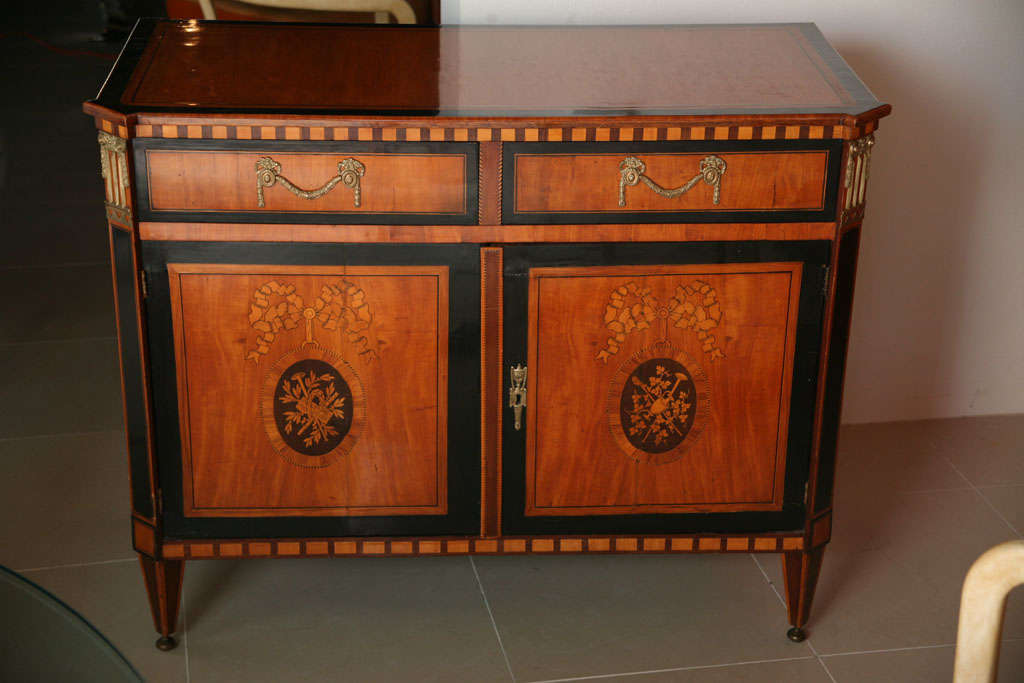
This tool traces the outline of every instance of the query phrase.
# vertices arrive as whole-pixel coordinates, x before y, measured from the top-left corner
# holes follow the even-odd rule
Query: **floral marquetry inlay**
[[[315,300],[307,306],[294,284],[273,280],[262,285],[254,293],[248,317],[250,326],[257,332],[256,346],[248,351],[246,358],[259,362],[260,358],[268,353],[278,334],[283,330],[292,330],[304,324],[307,344],[314,342],[314,326],[319,325],[325,330],[343,330],[347,340],[357,348],[357,354],[365,360],[374,360],[378,355],[370,346],[367,334],[373,322],[373,316],[362,289],[346,280],[323,286]]]
[[[354,370],[339,354],[315,344],[304,344],[279,359],[269,371],[264,381],[260,402],[264,429],[275,451],[296,466],[316,468],[324,467],[349,452],[357,442],[365,421],[365,399],[362,384]]]
[[[652,453],[668,451],[678,445],[685,437],[693,423],[696,403],[694,383],[685,367],[673,358],[653,358],[639,365],[630,375],[622,392],[620,404],[620,415],[627,438],[632,445],[641,450]]]
[[[661,340],[630,355],[615,372],[609,385],[606,409],[613,438],[620,449],[634,461],[657,465],[673,462],[681,458],[703,431],[710,406],[710,392],[708,380],[699,364],[667,340]]]
[[[275,423],[285,442],[295,450],[311,455],[321,455],[333,449],[347,434],[352,423],[352,394],[348,384],[337,370],[325,361],[314,359],[304,359],[293,364],[282,373],[274,397],[274,411]]]
[[[712,359],[723,358],[724,354],[718,346],[715,336],[711,333],[720,323],[723,314],[715,290],[706,282],[696,280],[688,284],[677,286],[673,295],[665,305],[652,295],[650,288],[642,287],[631,281],[613,290],[607,303],[604,319],[605,325],[610,333],[605,346],[597,355],[597,359],[607,362],[610,357],[616,354],[629,335],[650,328],[655,321],[663,319],[676,328],[695,331],[704,351]]]

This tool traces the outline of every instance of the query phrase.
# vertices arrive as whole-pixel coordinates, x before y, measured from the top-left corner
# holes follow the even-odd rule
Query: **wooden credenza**
[[[132,527],[163,649],[172,647],[185,560],[215,558],[492,554],[766,552],[783,554],[792,639],[802,640],[825,545],[830,539],[836,443],[856,260],[874,130],[889,108],[876,100],[811,24],[665,27],[408,28],[141,21],[98,95],[83,106],[97,123],[109,221],[131,474]]]

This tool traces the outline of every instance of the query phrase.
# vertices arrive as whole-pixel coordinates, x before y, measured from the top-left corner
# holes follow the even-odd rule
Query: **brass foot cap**
[[[806,632],[801,628],[797,627],[793,627],[787,631],[787,636],[791,641],[796,642],[803,642],[806,638]]]
[[[157,639],[155,644],[158,649],[162,651],[169,651],[174,649],[177,644],[176,640],[170,636],[164,636]]]

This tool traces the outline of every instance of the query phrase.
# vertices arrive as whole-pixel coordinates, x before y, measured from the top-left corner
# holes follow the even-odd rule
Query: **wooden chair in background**
[[[968,571],[962,591],[954,669],[954,683],[993,683],[997,680],[1000,644],[1007,597],[1011,590],[1024,583],[1024,541],[1016,540],[1003,543],[992,548],[979,557]]]
[[[383,24],[390,23],[392,16],[398,24],[417,24],[416,12],[406,0],[233,0],[231,5],[249,5],[276,10],[293,10],[305,12],[346,13],[374,13],[375,23]],[[198,0],[204,20],[214,20],[218,18],[214,0]]]

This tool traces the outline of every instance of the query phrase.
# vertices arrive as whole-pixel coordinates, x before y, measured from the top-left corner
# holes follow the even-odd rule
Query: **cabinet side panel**
[[[837,258],[835,298],[833,306],[829,352],[826,367],[824,398],[818,465],[813,509],[816,513],[831,507],[836,459],[836,453],[841,410],[842,396],[855,281],[855,275],[860,235],[860,227],[845,232],[840,241]]]
[[[131,233],[111,226],[111,246],[113,262],[114,287],[117,309],[127,438],[131,477],[132,508],[135,512],[147,518],[152,518],[154,514],[152,480],[149,456],[149,428],[146,404],[144,369],[139,333],[139,320],[137,310],[138,297],[136,289],[137,271],[135,266]]]

